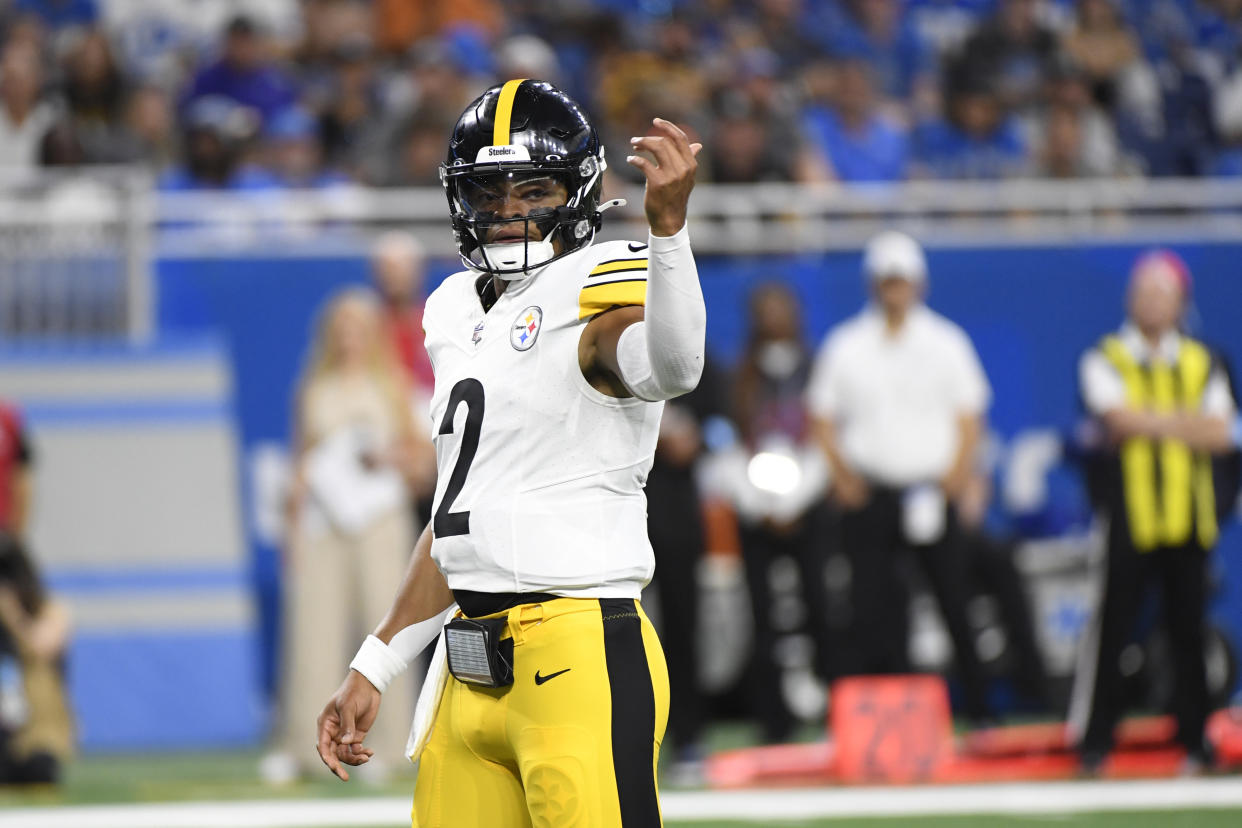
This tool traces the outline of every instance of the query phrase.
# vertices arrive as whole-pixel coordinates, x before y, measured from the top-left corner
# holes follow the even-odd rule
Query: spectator
[[[847,182],[868,181],[899,181],[906,177],[909,158],[909,141],[906,129],[878,111],[869,67],[861,61],[847,60],[821,70],[834,72],[832,101],[828,107],[813,105],[806,110],[803,123],[810,144],[819,150],[836,179]]]
[[[817,5],[800,0],[760,0],[754,4],[754,23],[757,35],[778,59],[781,77],[789,77],[800,67],[823,52],[826,44],[816,43],[814,37],[819,32],[807,23],[816,22],[805,7]],[[691,40],[695,40],[695,33],[691,32]],[[839,16],[833,21],[839,25]]]
[[[265,189],[275,185],[272,177],[263,171],[243,163],[243,150],[256,131],[256,119],[252,112],[223,96],[207,96],[193,102],[186,113],[184,138],[185,164],[166,172],[160,179],[159,188],[168,191],[211,189],[248,190]]]
[[[743,111],[720,114],[714,124],[715,130],[711,143],[713,148],[706,162],[706,177],[715,184],[794,181],[797,156],[791,153],[787,144],[783,145],[766,119],[756,113]]]
[[[40,55],[34,46],[27,42],[9,40],[0,59],[0,169],[15,170],[30,170],[37,165],[42,138],[57,118],[55,106],[42,98],[43,75]]]
[[[404,378],[384,341],[378,303],[370,291],[352,288],[334,297],[323,314],[298,391],[296,412],[295,477],[288,503],[288,531],[285,555],[284,668],[281,698],[282,725],[277,736],[277,751],[265,758],[260,771],[271,782],[289,782],[319,764],[307,747],[303,728],[318,716],[319,700],[337,685],[337,665],[350,657],[352,642],[375,624],[386,596],[403,577],[414,538],[407,508],[406,478],[413,455],[415,436]],[[398,756],[403,748],[413,703],[412,679],[406,675],[389,688],[386,707],[371,735],[381,756]],[[377,775],[392,769],[374,768]]]
[[[822,507],[823,464],[815,454],[804,395],[811,366],[811,355],[804,342],[798,300],[787,286],[773,282],[758,287],[749,300],[750,325],[747,346],[740,362],[733,391],[734,414],[748,459],[748,485],[768,496],[761,501],[743,495],[737,498],[742,550],[751,602],[755,639],[748,679],[750,706],[760,723],[763,740],[775,743],[789,740],[795,721],[782,692],[783,665],[778,652],[770,572],[778,559],[787,556],[797,564],[806,629],[814,643],[814,672],[826,682],[831,675],[824,569],[827,561],[827,513]],[[764,474],[754,463],[761,457],[798,470],[780,477]],[[774,493],[780,497],[780,503],[771,502]]]
[[[371,181],[393,187],[439,186],[439,167],[444,157],[444,136],[452,129],[452,124],[439,121],[434,115],[417,111],[400,124],[391,138],[391,149],[384,153],[383,164],[371,163],[368,167]]]
[[[960,328],[923,305],[927,274],[922,250],[912,238],[890,230],[869,241],[863,266],[875,303],[831,331],[817,358],[806,394],[819,442],[831,468],[832,498],[841,512],[841,538],[851,563],[853,600],[853,673],[908,672],[909,597],[899,575],[899,563],[911,550],[927,578],[953,641],[956,666],[963,685],[966,714],[977,723],[990,717],[985,682],[965,608],[963,585],[966,570],[954,505],[969,479],[991,390],[969,339]]]
[[[1076,25],[1064,39],[1063,48],[1067,55],[1084,70],[1094,99],[1102,106],[1110,109],[1116,99],[1122,74],[1131,68],[1139,56],[1139,45],[1136,37],[1125,23],[1115,0],[1078,0]]]
[[[1002,100],[987,77],[977,74],[967,62],[960,61],[950,68],[946,94],[947,119],[921,125],[914,132],[916,168],[920,174],[947,179],[997,179],[1018,175],[1026,163],[1026,147],[1016,123],[1007,113]]]
[[[1025,117],[1027,138],[1023,143],[1036,149],[1035,167],[1048,169],[1049,144],[1060,141],[1060,154],[1064,160],[1074,159],[1071,166],[1079,172],[1063,177],[1082,177],[1120,175],[1133,168],[1133,162],[1122,152],[1112,120],[1092,98],[1087,76],[1075,65],[1067,61],[1055,62],[1046,81],[1042,111],[1030,113]],[[1063,120],[1058,126],[1061,131],[1054,135],[1054,112]],[[1070,141],[1072,131],[1077,133]]]
[[[229,22],[225,31],[221,58],[201,70],[193,80],[185,97],[187,107],[194,101],[205,96],[224,96],[253,109],[259,114],[261,122],[266,122],[278,112],[296,103],[296,91],[293,82],[270,60],[266,35],[250,17],[238,16]]]
[[[127,139],[124,127],[124,113],[128,90],[107,38],[99,29],[86,31],[66,57],[63,87],[69,125],[84,149],[86,163],[120,163],[131,160],[132,145]]]
[[[0,401],[0,662],[12,657],[22,677],[22,695],[28,709],[25,721],[12,728],[5,720],[4,712],[0,710],[0,785],[58,782],[64,762],[72,755],[74,744],[73,726],[64,684],[64,658],[69,636],[69,616],[63,605],[48,596],[25,548],[26,523],[30,511],[32,455],[30,442],[17,409]]]
[[[342,40],[335,46],[330,57],[329,71],[311,104],[319,113],[319,132],[322,139],[324,156],[328,164],[348,170],[359,176],[365,171],[367,158],[378,154],[383,139],[380,89],[371,55],[369,41],[359,38]]]
[[[1212,108],[1213,91],[1211,82],[1196,54],[1186,46],[1172,43],[1167,56],[1156,66],[1163,96],[1163,130],[1155,144],[1146,146],[1150,172],[1155,175],[1200,176],[1209,172],[1218,142]]]
[[[400,55],[421,39],[438,35],[457,23],[476,26],[493,38],[499,34],[504,16],[497,0],[427,0],[413,4],[405,0],[375,0],[375,24],[376,42],[383,51],[391,55]]]
[[[265,131],[265,169],[274,177],[276,186],[291,188],[318,188],[347,182],[348,178],[339,172],[323,169],[323,160],[315,122],[307,112],[299,107],[294,106],[275,114],[270,120]]]
[[[1051,108],[1045,115],[1043,140],[1034,170],[1035,175],[1050,178],[1073,179],[1108,174],[1107,170],[1094,170],[1089,168],[1084,157],[1084,133],[1081,116],[1077,109],[1059,104]]]
[[[334,63],[342,47],[363,43],[370,52],[375,25],[371,5],[365,0],[303,0],[301,12],[302,36],[292,56],[299,73],[308,86],[315,86],[315,77]]]
[[[433,38],[416,43],[405,56],[404,71],[390,81],[384,95],[390,133],[397,131],[412,114],[417,113],[441,123],[455,123],[455,118],[469,101],[474,86],[467,72],[468,68],[448,42],[440,39]]]
[[[71,757],[74,749],[74,729],[64,681],[64,661],[70,633],[69,615],[64,606],[47,595],[36,571],[19,541],[9,532],[0,532],[0,663],[12,657],[21,676],[21,693],[27,709],[24,721],[14,728],[5,720],[4,712],[0,710],[0,784],[46,784],[60,781],[64,763]]]
[[[1002,105],[1012,110],[1022,110],[1036,103],[1050,62],[1056,54],[1057,44],[1055,35],[1040,23],[1037,14],[1039,0],[1001,0],[997,12],[967,41],[961,61],[963,73],[994,84]],[[947,85],[953,86],[953,80],[948,78]]]
[[[936,102],[934,64],[931,52],[902,12],[899,0],[846,0],[846,7],[849,11],[832,44],[832,51],[839,56],[862,60],[871,66],[879,93],[890,100],[905,102],[917,113],[924,114],[934,111]]]
[[[729,83],[716,92],[712,146],[702,164],[711,180],[718,183],[808,180],[807,167],[811,153],[801,140],[795,103],[778,80],[778,62],[776,56],[766,49],[751,49],[742,54]],[[640,131],[647,132],[645,123]]]
[[[373,280],[382,301],[383,323],[411,387],[426,400],[430,399],[434,381],[430,360],[423,345],[424,338],[422,312],[425,295],[426,258],[422,245],[408,233],[393,231],[379,236],[372,248],[371,269]]]
[[[178,149],[175,118],[171,96],[164,88],[154,85],[141,85],[133,91],[127,103],[125,115],[126,130],[131,146],[129,154],[132,159],[141,161],[158,171],[163,171],[173,163]]]
[[[1176,739],[1187,751],[1188,769],[1204,768],[1214,758],[1204,732],[1209,707],[1204,650],[1204,621],[1208,560],[1218,537],[1217,508],[1210,456],[1234,449],[1236,407],[1226,373],[1208,348],[1180,329],[1192,286],[1186,263],[1170,251],[1153,251],[1139,258],[1131,273],[1125,325],[1084,354],[1078,367],[1082,398],[1099,432],[1101,460],[1107,468],[1098,495],[1108,530],[1103,597],[1083,646],[1075,682],[1071,724],[1078,737],[1084,770],[1098,773],[1114,743],[1114,729],[1125,707],[1119,658],[1133,631],[1145,594],[1154,581],[1161,588],[1163,617],[1175,666],[1173,710],[1177,723]]]

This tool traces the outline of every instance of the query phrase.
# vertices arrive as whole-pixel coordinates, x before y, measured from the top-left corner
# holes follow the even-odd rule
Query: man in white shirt
[[[908,597],[900,577],[899,554],[912,547],[937,599],[954,644],[967,714],[976,721],[989,717],[985,684],[966,613],[963,586],[965,570],[952,504],[967,484],[991,390],[970,340],[958,326],[923,305],[928,272],[922,250],[911,237],[891,230],[873,238],[866,248],[863,266],[875,301],[830,332],[818,355],[807,393],[817,437],[832,469],[832,496],[841,512],[842,541],[852,565],[856,648],[854,672],[891,673],[908,672]]]
[[[1191,765],[1204,765],[1212,758],[1203,736],[1209,706],[1204,660],[1205,569],[1218,535],[1216,493],[1210,456],[1234,448],[1236,409],[1226,372],[1207,347],[1179,331],[1190,286],[1190,274],[1184,262],[1171,251],[1157,250],[1140,257],[1131,273],[1126,324],[1082,355],[1079,368],[1080,389],[1086,408],[1099,428],[1101,459],[1096,498],[1109,522],[1102,601],[1084,640],[1071,706],[1071,726],[1078,736],[1085,771],[1099,771],[1113,745],[1113,730],[1125,706],[1118,658],[1133,634],[1138,612],[1150,581],[1159,581],[1175,670],[1174,712],[1178,723],[1177,740],[1186,748]]]

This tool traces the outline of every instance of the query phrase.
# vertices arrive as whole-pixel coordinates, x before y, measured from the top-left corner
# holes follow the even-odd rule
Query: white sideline
[[[868,817],[955,814],[1067,814],[1094,811],[1126,811],[1194,809],[1237,809],[1242,814],[1242,778],[1040,783],[900,788],[840,788],[772,790],[669,792],[661,796],[663,814],[667,820],[716,819],[802,819],[820,817]],[[405,797],[162,803],[9,809],[0,811],[0,825],[24,828],[304,828],[346,826],[396,828],[409,824],[410,799]]]

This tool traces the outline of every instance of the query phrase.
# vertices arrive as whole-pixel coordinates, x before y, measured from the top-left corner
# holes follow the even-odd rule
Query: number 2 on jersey
[[[484,390],[478,379],[466,378],[455,384],[451,391],[446,410],[438,431],[439,435],[451,434],[454,430],[454,416],[459,405],[464,401],[467,409],[459,454],[444,492],[440,505],[433,518],[433,532],[436,537],[445,537],[469,533],[469,511],[451,512],[450,508],[463,487],[470,467],[477,452],[484,413]]]

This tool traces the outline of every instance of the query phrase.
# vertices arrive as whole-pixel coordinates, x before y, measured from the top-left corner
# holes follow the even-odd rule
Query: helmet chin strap
[[[482,245],[482,252],[494,275],[503,280],[512,281],[525,279],[535,270],[553,258],[555,254],[552,242],[546,239],[538,241],[524,241]]]

